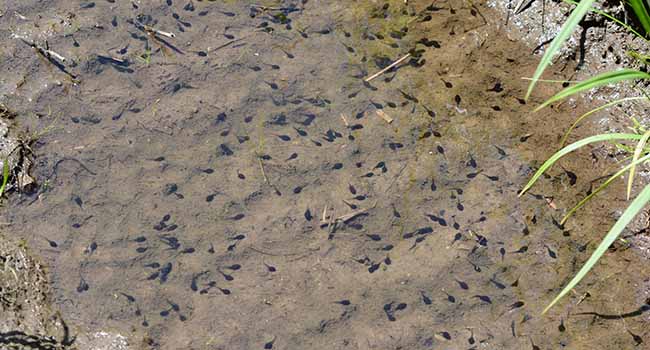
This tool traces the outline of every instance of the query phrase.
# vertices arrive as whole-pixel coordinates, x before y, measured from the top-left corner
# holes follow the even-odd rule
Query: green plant
[[[151,62],[152,51],[151,50],[149,47],[146,47],[144,53],[135,57],[142,63],[147,66],[149,66]]]
[[[591,11],[604,17],[616,23],[637,36],[641,38],[645,37],[637,31],[630,25],[603,11],[599,10],[595,8],[591,8]],[[637,13],[637,17],[643,16],[648,17],[648,12],[646,11],[645,13],[641,12]],[[573,0],[562,0],[565,2],[570,4],[577,5],[578,3]],[[646,28],[646,34],[648,31]]]
[[[572,86],[569,86],[547,100],[535,109],[534,111],[538,111],[552,103],[572,95],[598,87],[627,80],[646,79],[650,79],[650,74],[632,69],[623,69],[621,70],[603,73],[596,76],[580,82]]]
[[[567,213],[560,222],[561,225],[564,225],[569,218],[581,207],[585,204],[593,197],[601,191],[608,187],[614,180],[622,175],[629,170],[634,166],[646,161],[650,160],[650,156],[647,155],[627,165],[611,176],[597,188],[594,190],[584,198],[570,210]]]
[[[646,99],[646,97],[629,97],[627,98],[623,98],[611,101],[601,106],[595,108],[585,113],[576,119],[575,121],[565,133],[562,138],[560,142],[560,146],[563,147],[566,143],[567,140],[571,133],[577,126],[580,122],[586,118],[594,113],[614,105],[620,104],[620,103],[629,101]]]
[[[645,155],[642,157],[635,157],[631,163],[612,176],[595,191],[584,199],[566,215],[562,222],[565,222],[570,215],[592,197],[610,184],[615,179],[638,164],[645,162],[650,160],[650,151],[643,148],[650,132],[647,132],[642,135],[638,134],[626,134],[622,133],[610,134],[602,134],[589,137],[576,142],[563,148],[548,159],[538,170],[522,190],[519,195],[520,196],[533,186],[536,181],[562,157],[567,154],[591,143],[603,141],[624,140],[638,140],[637,149],[645,150]],[[629,223],[643,208],[650,200],[650,185],[647,185],[628,207],[608,233],[588,260],[580,270],[567,285],[543,311],[545,313],[564,296],[580,282],[602,256],[607,249],[618,237],[623,230]]]
[[[650,32],[650,12],[642,0],[629,0],[630,5],[635,15],[643,27],[646,35],[642,35],[629,25],[602,11],[592,8],[592,6],[595,0],[583,0],[578,3],[572,0],[564,0],[577,6],[571,13],[569,17],[563,25],[559,32],[549,46],[542,58],[533,76],[525,97],[526,101],[530,96],[537,82],[547,67],[552,64],[552,59],[566,41],[573,33],[579,23],[589,11],[594,12],[614,21],[641,38],[645,38]]]
[[[524,193],[556,162],[565,155],[584,146],[595,142],[629,140],[638,140],[636,147],[632,148],[628,146],[617,144],[620,149],[632,154],[631,162],[609,178],[594,191],[588,195],[569,211],[562,220],[561,224],[565,223],[568,218],[594,196],[608,186],[617,178],[629,171],[626,192],[628,201],[630,196],[636,168],[638,164],[650,161],[650,149],[645,146],[650,138],[650,131],[643,130],[635,119],[636,124],[633,133],[624,134],[619,133],[595,135],[578,141],[562,148],[548,159],[531,178],[519,195]],[[626,209],[581,269],[564,288],[542,312],[545,313],[580,282],[599,260],[607,249],[619,236],[623,230],[650,200],[650,183],[641,192]],[[545,69],[551,64],[553,57],[572,34],[587,12],[592,11],[612,20],[626,28],[636,35],[645,39],[645,37],[628,25],[607,14],[591,7],[595,0],[583,0],[578,3],[572,0],[564,0],[576,6],[543,56],[531,80],[525,98],[528,99],[535,85],[540,79]],[[640,71],[629,69],[625,69],[617,71],[603,73],[562,90],[535,109],[536,112],[554,102],[575,94],[608,84],[617,83],[628,80],[650,79],[650,74]],[[629,5],[642,27],[645,35],[650,34],[650,14],[643,0],[629,0]],[[650,98],[644,93],[645,97],[633,97],[616,100],[591,110],[578,118],[563,136],[561,143],[563,147],[571,131],[585,118],[595,112],[624,101]],[[644,63],[648,63],[650,57],[634,52],[627,52],[628,55]]]
[[[544,71],[551,63],[553,56],[557,53],[564,43],[572,34],[575,28],[586,14],[591,8],[591,6],[595,0],[582,0],[571,13],[569,17],[563,25],[560,31],[550,44],[542,58],[533,76],[525,97],[526,101],[530,96],[537,81],[541,76]]]
[[[591,256],[579,271],[567,285],[544,310],[543,313],[545,313],[556,303],[579,283],[598,261],[609,247],[618,237],[623,230],[630,222],[643,208],[650,200],[650,185],[647,185],[642,191],[626,209],[622,215],[610,230]]]
[[[648,8],[644,0],[628,0],[628,4],[633,11],[640,24],[644,30],[646,37],[650,32],[650,13],[648,12]]]
[[[634,151],[633,157],[630,166],[630,172],[628,180],[626,197],[629,201],[632,188],[635,171],[637,163],[644,149],[647,142],[650,137],[650,131],[646,131],[642,136],[637,145]]]
[[[604,141],[621,140],[630,140],[639,139],[642,137],[638,134],[624,133],[614,133],[612,134],[601,134],[589,137],[576,142],[565,147],[553,155],[546,161],[543,164],[524,187],[519,194],[520,196],[530,189],[535,182],[558,160],[565,155],[591,143]]]

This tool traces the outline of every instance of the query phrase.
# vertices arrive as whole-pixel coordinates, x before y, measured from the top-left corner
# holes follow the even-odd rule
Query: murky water
[[[16,40],[4,39],[3,71],[12,70],[2,91],[19,111],[39,114],[24,123],[40,130],[52,125],[36,144],[36,174],[42,186],[34,195],[16,195],[2,211],[10,232],[26,239],[50,267],[57,305],[79,332],[105,330],[127,335],[133,348],[190,349],[536,349],[633,348],[643,334],[644,313],[623,319],[570,314],[589,312],[619,315],[644,306],[645,296],[637,283],[649,276],[630,262],[635,255],[626,251],[607,260],[608,267],[593,274],[578,293],[545,317],[538,314],[586,257],[603,227],[602,208],[591,209],[568,230],[552,224],[559,215],[542,196],[515,197],[536,164],[554,149],[560,131],[551,125],[568,125],[574,109],[532,116],[520,97],[536,61],[529,49],[506,39],[496,28],[487,9],[461,2],[389,1],[303,1],[263,2],[267,9],[242,1],[213,2],[168,0],[152,2],[103,1],[79,3],[11,1],[1,29],[41,40],[46,30],[50,48],[77,63],[67,69],[82,82],[74,86],[68,76],[35,55],[33,49]],[[577,185],[560,169],[533,193],[551,196],[562,190],[568,195],[553,200],[566,208],[601,168],[586,155],[564,165],[579,176]],[[366,85],[363,79],[410,52],[414,57]],[[134,21],[176,35],[150,37]],[[572,308],[587,290],[592,296]],[[390,124],[376,110],[393,120]]]

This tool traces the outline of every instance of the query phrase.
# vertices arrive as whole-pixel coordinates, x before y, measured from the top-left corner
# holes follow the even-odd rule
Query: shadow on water
[[[590,277],[575,295],[545,318],[538,314],[586,258],[595,239],[586,233],[604,231],[603,208],[588,209],[565,229],[554,224],[555,207],[566,207],[585,193],[584,184],[600,176],[607,163],[597,154],[576,156],[534,189],[535,195],[518,199],[515,194],[539,162],[556,148],[561,125],[569,125],[579,107],[564,104],[551,113],[532,115],[521,97],[537,61],[530,49],[507,39],[485,6],[456,1],[432,4],[424,1],[283,1],[259,7],[244,1],[209,2],[169,0],[152,4],[111,0],[80,6],[67,2],[9,1],[10,7],[31,20],[12,19],[0,26],[4,34],[11,25],[36,37],[32,20],[45,28],[57,17],[47,11],[69,12],[47,40],[51,49],[74,58],[80,66],[69,68],[83,83],[52,84],[62,77],[40,65],[27,48],[3,38],[12,53],[0,65],[10,73],[11,101],[19,111],[37,111],[44,118],[25,122],[38,129],[56,120],[56,127],[37,142],[35,171],[41,185],[35,196],[16,195],[2,213],[11,233],[27,240],[49,266],[56,304],[80,331],[109,330],[129,337],[133,347],[237,349],[542,348],[626,348],[638,343],[645,307],[631,313],[619,313],[638,306],[648,273],[628,262],[633,253],[623,251]],[[134,17],[155,30],[174,33],[173,39],[138,35]],[[362,80],[409,53],[412,57],[372,81]],[[615,327],[597,320],[622,319]],[[580,298],[587,289],[592,297]]]
[[[8,347],[11,346],[13,347],[18,346],[27,349],[52,350],[57,349],[65,349],[74,345],[76,337],[70,335],[68,327],[64,320],[59,319],[62,325],[64,332],[63,337],[60,341],[50,336],[36,335],[32,335],[19,331],[0,332],[0,344],[3,344]]]

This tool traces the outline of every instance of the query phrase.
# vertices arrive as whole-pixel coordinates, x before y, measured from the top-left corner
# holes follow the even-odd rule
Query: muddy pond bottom
[[[544,317],[540,312],[589,255],[597,232],[605,231],[602,212],[586,211],[571,231],[553,224],[558,215],[540,192],[567,206],[583,190],[568,174],[577,174],[579,183],[596,172],[588,155],[568,163],[526,197],[515,196],[537,163],[553,151],[560,131],[547,126],[566,125],[575,117],[570,106],[535,116],[520,98],[537,61],[530,49],[505,39],[485,7],[462,2],[392,1],[276,1],[257,6],[244,1],[207,2],[170,0],[151,4],[125,2],[9,1],[10,7],[28,19],[10,18],[0,28],[39,40],[47,37],[50,49],[70,58],[65,73],[35,56],[31,47],[4,34],[1,69],[9,72],[5,94],[18,111],[37,111],[36,129],[54,126],[37,141],[35,174],[41,186],[35,195],[16,195],[3,212],[7,232],[25,239],[50,268],[55,304],[77,332],[108,331],[126,336],[132,349],[572,349],[630,349],[642,339],[645,314],[614,321],[596,315],[631,313],[646,302],[636,282],[648,278],[623,259],[608,255],[608,268],[596,271],[584,284],[592,295],[575,306],[584,288]],[[363,79],[409,53],[412,57],[368,83]],[[626,270],[638,275],[610,275]]]

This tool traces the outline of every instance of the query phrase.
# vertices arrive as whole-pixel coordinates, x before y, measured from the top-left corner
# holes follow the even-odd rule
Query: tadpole
[[[464,290],[468,290],[469,288],[468,284],[464,282],[457,279],[454,280],[458,283],[458,284],[460,288]]]
[[[427,296],[425,294],[422,290],[420,293],[422,298],[423,303],[426,305],[430,305],[432,304],[432,300]]]

